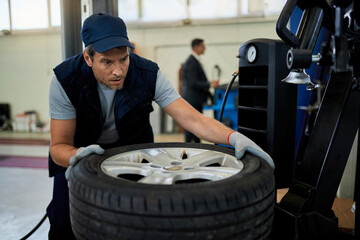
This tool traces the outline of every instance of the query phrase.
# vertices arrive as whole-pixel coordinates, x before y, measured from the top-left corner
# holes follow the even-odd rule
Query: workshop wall
[[[24,33],[0,37],[0,103],[9,103],[11,108],[11,117],[14,121],[15,114],[24,112],[34,110],[39,114],[39,118],[44,121],[49,121],[48,110],[48,92],[50,81],[52,74],[52,68],[61,61],[61,40],[59,31],[56,33]]]

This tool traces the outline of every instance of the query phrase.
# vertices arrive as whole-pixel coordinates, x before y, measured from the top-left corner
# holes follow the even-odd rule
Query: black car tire
[[[253,155],[247,153],[242,160],[244,167],[239,173],[222,180],[167,185],[155,184],[145,184],[113,177],[104,173],[100,164],[106,159],[117,154],[140,149],[163,148],[194,148],[215,151],[234,156],[234,150],[220,146],[204,144],[174,143],[153,143],[124,146],[107,150],[103,155],[92,155],[80,161],[72,170],[69,179],[70,203],[70,213],[73,231],[77,239],[106,239],[139,240],[149,239],[153,240],[220,239],[228,240],[233,239],[249,240],[254,239],[265,239],[269,236],[272,226],[275,201],[275,183],[273,170],[267,162]]]

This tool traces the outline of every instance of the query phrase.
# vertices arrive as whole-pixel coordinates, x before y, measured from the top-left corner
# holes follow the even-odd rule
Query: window
[[[12,29],[16,30],[21,29],[49,28],[48,17],[47,8],[47,0],[34,0],[30,1],[22,0],[13,0],[9,3],[11,4],[11,9]]]
[[[118,3],[118,16],[126,21],[134,21],[138,20],[139,16],[139,13],[138,8],[139,10],[138,1],[136,0],[119,0]]]
[[[47,29],[54,26],[61,26],[60,9],[60,0],[0,0],[0,30],[17,30],[40,29]]]
[[[142,20],[146,22],[153,21],[169,21],[185,19],[186,17],[186,0],[143,0],[142,3]]]
[[[231,18],[240,18],[244,16],[262,17],[268,15],[274,15],[279,14],[286,1],[287,0],[118,0],[118,8],[119,16],[124,19],[125,22],[167,22],[180,20],[186,22],[191,22],[191,20],[213,20]]]
[[[10,25],[9,12],[8,0],[0,0],[0,30],[8,30],[10,29]]]
[[[224,18],[235,17],[237,16],[237,5],[238,1],[236,0],[220,0],[222,1],[214,0],[191,0],[190,3],[189,10],[190,8],[190,17],[188,18],[199,19]]]
[[[264,4],[264,9],[263,9],[265,14],[268,15],[275,14],[279,14],[283,8],[286,2],[285,0],[275,0],[277,1],[271,0],[263,0]]]
[[[231,18],[238,18],[249,15],[256,16],[273,15],[279,13],[287,0],[118,0],[118,10],[119,16],[127,22],[165,22],[178,21],[191,22],[191,20],[213,20]],[[60,0],[0,0],[0,30],[46,29],[61,25]]]
[[[50,0],[50,6],[51,26],[60,26],[61,24],[61,17],[60,4],[60,0]]]

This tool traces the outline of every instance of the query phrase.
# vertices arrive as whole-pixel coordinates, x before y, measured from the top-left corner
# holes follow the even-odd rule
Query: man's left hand
[[[251,140],[238,132],[233,132],[229,138],[229,144],[235,147],[235,155],[237,159],[241,159],[245,153],[247,151],[263,159],[270,164],[270,166],[275,170],[275,166],[273,161],[269,154],[267,153],[263,150],[255,143]]]

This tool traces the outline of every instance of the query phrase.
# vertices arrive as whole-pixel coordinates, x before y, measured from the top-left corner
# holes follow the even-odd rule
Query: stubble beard
[[[111,80],[108,81],[102,80],[98,82],[101,82],[99,83],[105,86],[110,89],[115,90],[119,90],[123,88],[123,84],[119,87],[117,87],[111,84]],[[121,81],[125,81],[122,79],[121,77]]]

